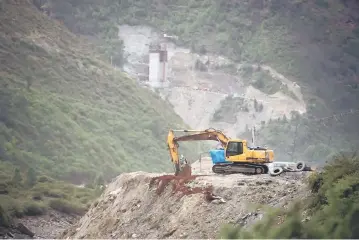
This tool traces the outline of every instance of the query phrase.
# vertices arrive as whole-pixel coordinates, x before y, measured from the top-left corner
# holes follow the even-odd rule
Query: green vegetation
[[[232,63],[228,63],[230,64],[225,64],[218,66],[216,66],[215,64],[214,69],[219,70],[220,70],[229,74],[233,74],[234,75],[238,74],[238,70],[236,64]]]
[[[239,74],[242,78],[246,84],[251,85],[256,88],[267,94],[271,95],[277,93],[277,92],[281,92],[287,95],[295,100],[298,100],[297,96],[291,91],[289,89],[287,85],[282,83],[281,81],[272,77],[268,70],[261,69],[259,65],[258,67],[252,66],[247,66],[243,65],[239,70]]]
[[[0,176],[1,180],[0,191],[0,198],[1,208],[4,213],[4,218],[15,217],[44,215],[51,208],[65,213],[82,215],[90,205],[92,200],[102,192],[103,186],[99,185],[95,181],[91,186],[85,187],[79,187],[47,177],[43,175],[38,176],[38,172],[32,168],[29,168],[27,172],[22,172],[17,168],[12,167],[10,163],[5,162],[1,162],[0,167]]]
[[[78,188],[67,183],[92,185],[95,178],[97,183],[107,181],[124,171],[173,171],[165,141],[169,128],[184,128],[182,120],[176,115],[171,106],[154,93],[138,86],[136,82],[112,67],[104,59],[95,46],[85,39],[70,32],[60,24],[51,20],[25,1],[18,6],[4,1],[2,6],[6,14],[0,14],[0,41],[0,160],[1,172],[0,201],[4,210],[16,216],[42,214],[49,207],[62,211],[81,213],[97,192],[95,187]],[[184,144],[181,149],[190,159],[193,151]],[[49,182],[44,179],[54,179]]]
[[[356,136],[344,139],[337,137],[345,135],[346,132],[350,132],[350,128],[347,124],[352,118],[349,114],[341,116],[337,116],[320,120],[303,118],[296,112],[292,112],[290,121],[284,116],[280,118],[268,121],[257,133],[256,140],[256,145],[266,145],[275,150],[275,157],[276,161],[303,161],[315,166],[322,165],[333,157],[339,151],[353,151],[358,140]],[[251,133],[250,128],[244,133],[239,135],[242,138],[251,138]]]
[[[359,200],[358,196],[359,172],[359,157],[356,155],[346,155],[342,154],[334,157],[333,161],[324,167],[323,172],[312,174],[307,181],[313,196],[303,203],[296,202],[289,210],[276,210],[249,229],[229,225],[222,229],[221,238],[228,239],[248,238],[253,239],[289,239],[294,238],[319,239],[355,239],[359,237],[358,226]],[[282,224],[278,224],[278,215],[282,220]]]
[[[0,65],[1,78],[0,97],[0,159],[8,166],[18,166],[22,174],[35,165],[39,174],[72,181],[76,183],[93,179],[99,171],[110,178],[123,171],[133,170],[160,171],[170,166],[164,139],[168,128],[182,125],[168,103],[163,103],[156,95],[140,88],[123,74],[114,70],[103,61],[113,55],[116,65],[123,63],[122,42],[117,40],[116,23],[149,24],[179,37],[178,43],[204,54],[209,51],[225,55],[238,62],[263,63],[271,66],[290,79],[294,79],[303,89],[309,112],[305,118],[297,116],[291,121],[281,119],[269,122],[258,140],[276,150],[277,160],[290,158],[317,161],[324,161],[340,149],[349,150],[358,145],[358,127],[359,114],[349,114],[329,122],[313,121],[315,117],[323,117],[357,108],[358,94],[357,87],[359,30],[357,20],[348,17],[355,9],[346,1],[329,0],[313,1],[292,0],[288,1],[234,1],[220,0],[142,1],[34,0],[39,6],[48,3],[47,8],[55,18],[61,21],[75,33],[85,35],[99,45],[101,54],[96,53],[94,47],[41,15],[25,4],[18,9],[3,0],[1,9],[7,13],[0,15],[1,44]],[[272,91],[278,89],[274,81],[264,81],[270,83],[265,89]],[[254,76],[257,85],[261,86],[260,80],[267,76]],[[15,32],[24,34],[19,36]]]
[[[278,80],[273,78],[267,71],[260,69],[254,69],[254,67],[250,66],[246,67],[244,67],[239,70],[239,74],[246,83],[251,85],[265,93],[269,94],[273,94],[281,90],[282,83]]]
[[[240,112],[249,112],[249,105],[245,100],[243,97],[235,97],[231,95],[228,95],[227,97],[220,102],[220,106],[215,112],[213,115],[212,120],[213,122],[217,122],[222,121],[233,124],[237,122],[237,114]],[[253,107],[256,112],[262,112],[264,107],[262,103],[258,103],[258,102],[255,98],[253,101]]]
[[[112,6],[116,8],[118,4],[111,1],[104,1],[98,6],[99,2],[94,0],[81,0],[77,1],[69,0],[33,0],[35,6],[41,11],[45,11],[50,15],[58,20],[69,28],[73,32],[79,35],[81,35],[94,42],[102,56],[109,60],[112,58],[112,63],[118,66],[122,66],[125,61],[123,54],[123,41],[118,38],[118,32],[116,24],[116,16],[112,10]],[[82,7],[86,5],[89,7]]]
[[[111,14],[116,16],[117,20],[123,23],[134,24],[149,24],[157,28],[179,36],[177,43],[188,46],[198,52],[216,52],[228,56],[236,61],[254,63],[262,63],[270,65],[286,76],[295,79],[300,85],[304,87],[308,98],[316,96],[328,102],[335,96],[340,97],[342,101],[351,100],[357,94],[348,92],[348,87],[338,83],[338,79],[346,79],[348,84],[356,82],[356,67],[359,55],[354,50],[357,43],[358,31],[356,21],[347,17],[353,11],[344,1],[324,0],[325,4],[318,4],[318,0],[313,2],[292,0],[283,2],[279,0],[267,1],[186,0],[171,2],[153,0],[147,1],[115,1],[107,0],[107,4],[111,5]],[[81,7],[89,11],[100,4],[81,4]],[[341,108],[340,101],[329,105],[335,109]]]
[[[212,121],[223,121],[225,122],[234,124],[237,120],[237,116],[236,116],[240,111],[247,112],[249,111],[248,106],[244,101],[244,99],[240,97],[234,97],[230,95],[223,99],[220,104],[220,108],[217,109],[213,115],[213,117]]]
[[[267,1],[257,1],[197,0],[165,1],[152,0],[146,1],[122,1],[108,0],[104,3],[100,2],[83,0],[76,4],[72,4],[72,12],[52,8],[53,12],[64,14],[78,24],[83,25],[92,21],[93,16],[102,21],[96,21],[102,24],[110,24],[125,23],[132,25],[145,24],[178,36],[177,44],[189,47],[194,51],[204,54],[208,52],[213,52],[227,56],[237,62],[253,64],[264,64],[269,65],[288,78],[298,83],[301,87],[308,106],[308,114],[304,117],[310,119],[330,116],[334,113],[343,112],[357,108],[358,96],[358,62],[359,26],[357,18],[348,17],[356,14],[357,3],[353,2],[332,0],[311,1],[297,0],[284,1],[279,0]],[[350,147],[357,146],[357,142],[359,114],[352,114],[345,117],[346,127],[342,129],[342,122],[331,122],[332,128],[327,128],[317,124],[314,129],[312,123],[303,128],[303,134],[311,135],[320,127],[322,131],[326,130],[338,140],[338,145],[326,145],[325,148],[334,148],[338,150],[348,147],[346,139],[355,140]],[[269,78],[266,73],[261,71],[253,75],[254,84],[262,90],[272,93],[280,88],[277,82]],[[284,86],[281,91],[295,99],[295,95]],[[91,21],[82,21],[73,18],[81,13],[83,18]],[[320,142],[320,137],[314,142]],[[320,158],[326,158],[323,154]]]

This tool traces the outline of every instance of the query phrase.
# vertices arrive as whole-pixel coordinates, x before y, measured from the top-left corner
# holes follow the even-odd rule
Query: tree
[[[29,168],[26,175],[26,185],[29,187],[33,187],[37,182],[37,178],[35,170],[33,168]]]
[[[10,227],[11,223],[11,220],[9,216],[6,211],[5,211],[1,205],[0,206],[0,226],[3,227]]]
[[[205,46],[203,45],[201,45],[199,49],[199,53],[203,55],[207,53],[207,50]]]
[[[260,103],[258,107],[258,111],[261,112],[263,111],[263,107],[264,108],[262,103]]]
[[[284,113],[283,118],[283,120],[281,120],[285,123],[289,122],[288,121],[286,115]]]
[[[30,91],[33,81],[32,76],[26,76],[26,86],[28,91]]]
[[[256,99],[254,99],[254,107],[256,112],[258,112],[258,103]]]
[[[95,179],[94,184],[96,187],[103,186],[104,186],[105,182],[103,177],[102,174],[99,174]]]
[[[16,185],[21,185],[22,181],[22,177],[19,169],[17,167],[14,171],[13,178],[12,177],[12,182]]]
[[[102,174],[99,174],[95,179],[94,183],[96,195],[99,195],[104,191],[105,187],[105,182],[103,177]]]

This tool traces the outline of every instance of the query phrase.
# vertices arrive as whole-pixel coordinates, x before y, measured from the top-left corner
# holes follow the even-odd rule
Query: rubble
[[[16,218],[12,219],[11,226],[1,226],[0,222],[0,239],[6,239],[10,238],[19,239],[52,239],[59,235],[65,230],[70,227],[73,223],[79,220],[79,216],[69,215],[52,210],[49,210],[46,215],[38,216],[25,216],[21,218]]]
[[[240,224],[245,227],[262,218],[264,214],[262,205],[285,208],[295,199],[307,198],[308,192],[303,181],[307,172],[287,172],[274,178],[269,175],[250,176],[235,174],[224,176],[211,173],[202,174],[194,167],[193,176],[174,176],[170,174],[160,174],[141,172],[125,173],[115,179],[108,187],[103,194],[91,207],[87,214],[81,218],[79,222],[62,234],[61,238],[164,238],[217,238],[222,225],[226,223]]]
[[[27,228],[24,224],[20,223],[16,223],[18,224],[12,224],[12,226],[8,227],[1,227],[0,225],[0,239],[30,239],[34,238],[35,234]]]

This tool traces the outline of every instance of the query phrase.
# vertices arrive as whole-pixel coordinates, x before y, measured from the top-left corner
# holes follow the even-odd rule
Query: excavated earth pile
[[[99,199],[92,206],[86,215],[82,217],[78,223],[63,233],[60,238],[184,238],[216,238],[222,225],[226,223],[235,223],[247,226],[262,217],[262,213],[258,204],[263,204],[271,206],[284,208],[295,199],[299,200],[306,197],[307,193],[303,182],[306,172],[288,173],[279,177],[271,177],[266,175],[258,176],[248,176],[237,174],[223,176],[210,174],[206,175],[178,176],[140,172],[122,174],[114,180]]]

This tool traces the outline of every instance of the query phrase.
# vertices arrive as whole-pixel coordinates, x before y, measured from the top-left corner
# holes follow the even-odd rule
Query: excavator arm
[[[173,163],[175,167],[175,175],[179,175],[180,171],[181,172],[178,148],[179,147],[178,142],[183,141],[201,141],[210,140],[217,141],[221,143],[224,148],[228,142],[230,138],[228,137],[222,132],[218,130],[212,129],[208,129],[206,130],[170,130],[168,134],[167,141],[168,147],[170,152],[171,160]],[[177,137],[175,136],[174,132],[179,132],[190,133],[185,135]]]

